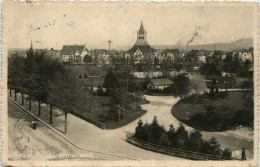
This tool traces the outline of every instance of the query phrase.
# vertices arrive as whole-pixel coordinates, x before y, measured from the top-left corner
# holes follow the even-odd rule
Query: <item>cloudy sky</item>
[[[143,20],[144,27],[147,32],[147,39],[150,45],[179,45],[186,44],[191,38],[196,30],[199,35],[195,37],[192,44],[221,43],[228,43],[243,38],[248,38],[253,37],[254,9],[252,5],[235,3],[223,5],[215,3],[210,3],[206,5],[186,4],[179,3],[177,4],[169,3],[132,3],[128,2],[116,3],[73,3],[69,2],[65,3],[45,3],[43,2],[30,4],[9,2],[4,4],[3,13],[4,29],[4,41],[8,47],[15,48],[28,48],[32,39],[35,48],[48,48],[61,49],[64,44],[85,44],[87,48],[108,48],[108,40],[112,40],[112,48],[117,49],[127,46],[131,46],[135,43],[137,30],[139,29],[141,20]]]

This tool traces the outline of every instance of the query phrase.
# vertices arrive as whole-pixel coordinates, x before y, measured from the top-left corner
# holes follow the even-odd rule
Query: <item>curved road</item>
[[[68,119],[68,131],[66,135],[64,135],[80,147],[87,149],[105,152],[135,158],[149,160],[164,160],[181,159],[176,157],[156,153],[139,148],[128,143],[125,140],[127,133],[134,133],[139,119],[123,127],[117,129],[109,130],[103,130],[79,118],[69,114]],[[171,123],[176,128],[178,127],[180,122],[171,114],[171,108],[179,99],[172,96],[146,96],[146,98],[151,104],[142,105],[143,110],[144,108],[148,112],[140,118],[145,122],[151,123],[154,117],[157,116],[158,122],[159,124],[163,124],[167,130]],[[228,147],[235,151],[240,151],[243,146],[248,150],[252,150],[247,152],[247,157],[252,157],[253,143],[252,139],[246,140],[241,136],[234,135],[228,131],[224,132],[207,132],[203,131],[202,134],[205,139],[209,139],[214,136],[219,142],[223,147]],[[185,127],[189,132],[194,129],[184,124]]]
[[[79,147],[86,150],[94,150],[98,152],[107,153],[118,155],[130,158],[138,159],[151,160],[168,160],[181,159],[179,158],[162,154],[156,153],[139,148],[128,143],[125,141],[127,133],[134,133],[139,119],[123,127],[117,129],[109,130],[103,130],[73,115],[68,114],[68,130],[66,135],[64,136]],[[168,129],[170,124],[173,124],[176,129],[178,127],[180,122],[171,114],[171,108],[179,99],[172,96],[146,96],[146,98],[151,104],[142,105],[143,109],[147,110],[147,113],[140,118],[145,122],[151,123],[154,117],[157,116],[158,122],[159,124],[163,124],[166,129]],[[241,150],[242,147],[246,148],[246,152],[248,159],[253,158],[253,137],[251,132],[244,128],[237,131],[231,130],[223,132],[208,132],[202,131],[203,139],[209,139],[212,137],[216,137],[222,147],[228,147],[232,150],[237,152]],[[59,123],[64,121],[64,117],[62,116],[56,118],[55,123],[57,123],[56,128],[63,130],[65,125]],[[185,127],[189,132],[194,129],[184,124]]]
[[[68,117],[68,131],[65,136],[79,146],[79,147],[92,150],[99,151],[116,154],[139,159],[150,160],[168,160],[181,159],[176,157],[170,156],[149,151],[142,149],[130,144],[125,141],[127,133],[134,133],[139,119],[123,127],[117,129],[109,130],[103,130],[73,115],[69,114]],[[147,96],[147,98],[151,103],[147,105],[143,105],[142,108],[147,110],[147,113],[140,118],[145,122],[146,121],[151,122],[154,116],[157,116],[159,123],[164,122],[167,126],[169,121],[173,122],[171,112],[171,106],[179,100],[177,99],[166,97],[153,97]]]

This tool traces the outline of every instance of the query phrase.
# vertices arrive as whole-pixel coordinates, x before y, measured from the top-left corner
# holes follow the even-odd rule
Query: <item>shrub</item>
[[[180,149],[186,150],[219,156],[231,157],[230,156],[232,151],[228,148],[222,150],[217,140],[213,137],[209,140],[203,140],[201,132],[197,130],[192,131],[189,135],[185,128],[181,123],[177,129],[176,131],[172,124],[167,132],[164,127],[159,125],[157,120],[155,116],[151,124],[147,123],[143,124],[142,120],[141,119],[138,121],[138,125],[135,130],[135,138],[147,142],[152,142],[152,143],[167,147],[172,147]]]
[[[231,157],[232,153],[232,151],[228,148],[224,148],[226,149],[222,150],[222,156],[225,157]]]
[[[252,110],[248,109],[244,109],[246,108],[239,110],[236,112],[234,117],[235,123],[240,125],[252,127],[253,126],[254,116],[254,112]]]

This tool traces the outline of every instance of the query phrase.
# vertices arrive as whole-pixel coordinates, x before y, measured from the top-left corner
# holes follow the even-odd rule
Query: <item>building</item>
[[[54,50],[52,47],[51,49],[47,51],[47,55],[53,60],[57,60],[60,61],[61,57],[61,52],[58,50]]]
[[[61,62],[65,62],[78,63],[83,63],[83,59],[86,54],[87,56],[87,50],[85,46],[86,45],[64,45],[61,51]]]
[[[141,23],[140,28],[137,32],[137,40],[134,46],[130,49],[129,49],[125,55],[126,60],[128,57],[129,62],[136,64],[143,63],[149,63],[153,64],[154,55],[155,51],[155,49],[150,46],[147,41],[147,33],[144,28],[142,20]]]
[[[172,64],[176,58],[180,56],[181,53],[180,52],[178,49],[168,49],[164,50],[161,54],[162,59],[166,60],[170,62]]]
[[[161,77],[163,76],[163,72],[161,71],[148,71],[142,72],[134,71],[130,73],[135,77],[133,78],[143,78],[141,79],[148,78],[156,78]]]
[[[171,80],[169,79],[150,79],[150,81],[147,85],[147,89],[155,90],[157,89],[162,90],[166,88],[168,88],[173,84]]]

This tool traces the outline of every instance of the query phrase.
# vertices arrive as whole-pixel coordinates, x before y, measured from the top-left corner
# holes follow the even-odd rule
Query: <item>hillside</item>
[[[240,49],[248,49],[249,47],[253,47],[253,39],[251,38],[246,38],[244,39],[240,39],[231,43],[214,43],[210,44],[194,45],[189,45],[189,50],[195,49],[198,50],[202,50],[200,49],[212,51],[215,50],[219,50],[228,51]],[[157,49],[161,49],[174,48],[182,49],[186,50],[187,48],[187,46],[185,45],[178,46],[174,45],[155,45],[151,47],[153,47]]]

